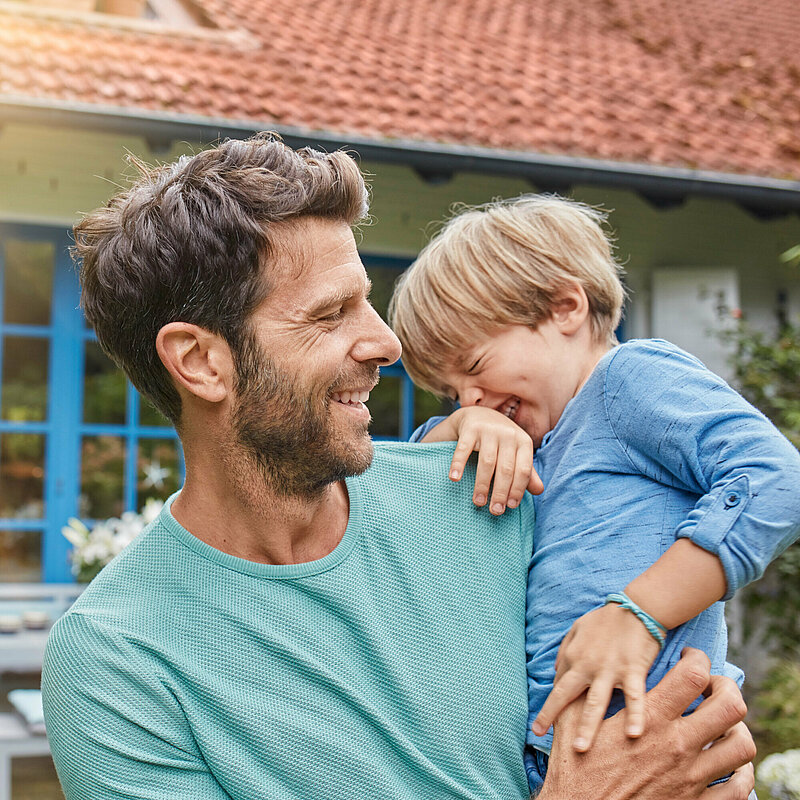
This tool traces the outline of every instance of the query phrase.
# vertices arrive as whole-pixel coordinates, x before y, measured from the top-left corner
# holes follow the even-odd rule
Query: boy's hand
[[[474,450],[479,452],[478,463],[473,498],[474,503],[480,507],[486,504],[493,478],[490,506],[490,513],[497,515],[503,514],[507,507],[515,508],[519,505],[526,489],[535,495],[543,492],[543,484],[533,467],[533,442],[525,431],[500,412],[480,406],[469,406],[457,410],[450,415],[449,422],[454,426],[458,442],[451,464],[449,476],[454,481],[460,480],[467,461]]]
[[[622,689],[625,695],[625,730],[628,737],[638,737],[644,732],[646,679],[650,667],[660,648],[639,619],[632,613],[615,604],[610,604],[586,614],[577,620],[561,644],[556,662],[556,676],[553,688],[533,725],[535,735],[543,735],[567,705],[589,689],[573,745],[575,751],[584,752],[589,749],[607,710],[614,687]]]

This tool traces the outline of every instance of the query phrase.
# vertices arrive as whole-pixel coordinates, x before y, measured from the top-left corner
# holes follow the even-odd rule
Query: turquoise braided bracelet
[[[605,600],[605,605],[612,603],[618,604],[623,608],[633,613],[642,623],[650,634],[656,641],[663,650],[665,642],[667,629],[652,616],[645,611],[628,597],[624,592],[609,594]]]

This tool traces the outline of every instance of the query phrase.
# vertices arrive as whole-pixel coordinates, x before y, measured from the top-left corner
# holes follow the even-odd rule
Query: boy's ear
[[[232,356],[228,345],[223,338],[195,325],[182,322],[172,322],[162,327],[157,335],[156,346],[159,357],[175,383],[179,391],[184,390],[201,399],[214,403],[220,402],[226,398],[231,390],[234,372]]]
[[[590,310],[588,298],[584,289],[578,284],[573,284],[560,291],[552,308],[551,319],[566,336],[577,332],[589,317]]]

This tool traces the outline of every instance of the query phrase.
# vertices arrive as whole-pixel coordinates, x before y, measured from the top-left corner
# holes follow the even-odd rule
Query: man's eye
[[[342,318],[343,314],[343,309],[340,307],[339,309],[332,313],[326,315],[320,318],[320,321],[327,322],[337,322]]]

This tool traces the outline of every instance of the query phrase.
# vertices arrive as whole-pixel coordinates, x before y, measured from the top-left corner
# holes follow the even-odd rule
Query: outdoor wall
[[[652,270],[676,267],[733,268],[739,275],[739,293],[744,311],[757,323],[772,320],[779,292],[786,292],[788,313],[800,315],[800,270],[779,264],[778,254],[800,241],[800,217],[793,215],[769,221],[759,220],[732,202],[694,198],[677,208],[658,210],[632,192],[575,186],[573,197],[612,210],[611,222],[618,239],[618,256],[626,264],[631,300],[625,336],[650,336]],[[46,127],[7,125],[0,130],[0,220],[31,222],[59,226],[70,226],[79,214],[102,204],[125,180],[124,156],[129,150],[148,161],[168,161],[200,147],[199,143],[176,142],[168,152],[152,152],[145,139],[69,129],[52,130]],[[366,162],[361,167],[373,176],[373,224],[363,229],[362,249],[367,252],[410,259],[425,242],[431,221],[442,220],[454,202],[481,203],[496,197],[510,197],[536,189],[526,181],[463,173],[442,184],[427,183],[409,168]]]
[[[68,259],[69,230],[78,217],[104,203],[135,172],[124,163],[128,151],[148,162],[169,161],[200,148],[200,143],[176,143],[167,151],[153,152],[145,139],[69,129],[8,125],[0,128],[0,360],[0,499],[0,580],[68,580],[67,545],[59,530],[69,517],[100,518],[139,508],[149,495],[166,495],[180,484],[181,454],[172,429],[137,394],[97,345],[79,313],[77,282]],[[658,210],[633,193],[576,186],[574,197],[609,210],[631,297],[622,333],[624,339],[659,334],[696,353],[721,374],[727,373],[725,352],[712,330],[718,323],[717,306],[741,307],[752,321],[772,326],[781,296],[787,313],[800,314],[800,269],[780,265],[779,253],[800,242],[800,217],[760,221],[730,202],[693,199],[671,210]],[[463,173],[441,182],[426,181],[410,168],[365,162],[361,167],[373,177],[372,223],[360,229],[360,247],[374,284],[373,302],[384,314],[394,281],[428,239],[433,223],[446,217],[454,203],[475,204],[536,190],[526,181]],[[375,437],[402,437],[441,406],[432,397],[414,391],[399,367],[386,370],[370,401]]]

